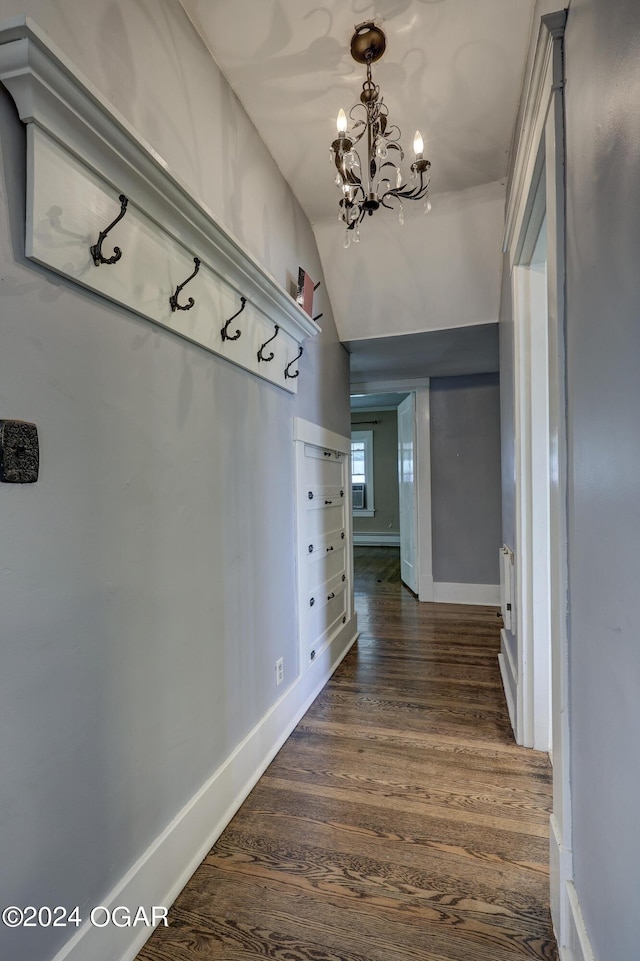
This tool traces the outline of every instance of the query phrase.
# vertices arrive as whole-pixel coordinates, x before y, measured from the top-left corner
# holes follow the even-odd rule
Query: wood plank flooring
[[[357,548],[355,579],[360,638],[170,910],[170,926],[156,929],[137,961],[362,961],[518,961],[522,959],[558,960],[548,909],[548,819],[551,803],[551,770],[546,756],[516,747],[512,738],[498,672],[499,625],[495,609],[419,603],[400,583],[397,549]]]

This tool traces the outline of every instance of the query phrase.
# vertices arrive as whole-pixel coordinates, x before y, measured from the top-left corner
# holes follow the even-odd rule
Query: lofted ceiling
[[[406,334],[497,321],[501,256],[501,223],[510,144],[517,113],[535,0],[304,0],[180,0],[187,13],[238,96],[313,225],[339,334],[344,342],[401,331]],[[343,230],[337,222],[338,193],[328,149],[336,134],[335,119],[341,105],[347,112],[358,101],[365,69],[351,59],[349,44],[355,25],[372,18],[381,24],[387,35],[387,50],[372,70],[393,121],[402,129],[402,142],[410,158],[414,130],[419,127],[425,139],[425,156],[431,160],[434,214],[402,229],[393,213],[382,209],[362,225],[363,241],[354,249],[342,251]],[[391,231],[405,229],[407,246],[426,255],[396,257],[390,277],[386,268],[395,243]],[[388,294],[394,288],[402,292],[401,327],[389,316]],[[367,284],[368,310],[358,309],[358,289]],[[460,310],[449,307],[452,293],[462,296]]]

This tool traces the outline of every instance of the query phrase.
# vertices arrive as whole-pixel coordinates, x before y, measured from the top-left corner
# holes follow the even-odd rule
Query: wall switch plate
[[[0,482],[9,483],[33,483],[38,480],[39,468],[39,445],[37,428],[35,424],[20,421],[0,420]]]
[[[283,658],[279,658],[276,662],[276,683],[278,687],[282,683],[284,674],[283,665]]]

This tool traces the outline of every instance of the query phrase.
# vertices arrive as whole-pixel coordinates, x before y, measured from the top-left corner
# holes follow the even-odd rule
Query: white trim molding
[[[319,329],[291,296],[231,234],[215,221],[208,209],[169,170],[167,165],[29,17],[19,17],[0,24],[0,79],[14,100],[27,130],[26,256],[106,298],[295,394],[298,376],[284,368],[296,359],[303,339],[317,334]],[[119,245],[123,254],[115,264],[95,266],[90,247],[120,211],[120,194],[128,199],[127,211],[105,243],[106,257]],[[187,314],[170,308],[170,295],[193,271],[196,256],[201,267],[182,297],[186,300],[192,293],[195,303]],[[267,349],[275,353],[274,363],[260,363],[258,349],[273,333],[276,324],[278,339]],[[222,337],[222,327],[242,306],[242,315],[231,330],[242,330],[238,339]]]
[[[442,603],[466,604],[480,606],[494,606],[499,607],[500,601],[500,585],[490,585],[457,583],[433,582],[433,601]]]
[[[517,672],[508,642],[508,636],[506,631],[503,627],[500,632],[501,638],[501,650],[498,656],[499,665],[511,726],[515,731],[516,725],[517,683]]]
[[[399,379],[390,379],[371,381],[354,382],[350,384],[350,391],[352,395],[357,394],[398,393],[414,391],[421,388],[429,388],[430,379],[427,377],[423,378]],[[358,409],[359,414],[362,409]]]
[[[596,961],[584,920],[577,892],[573,881],[567,881],[567,895],[570,911],[569,935],[568,944],[560,949],[561,961]]]
[[[346,437],[314,423],[299,417],[294,417],[294,433],[293,440],[308,443],[350,456],[350,437]]]
[[[503,245],[503,252],[510,252],[512,266],[520,252],[517,242],[523,221],[530,210],[533,199],[530,195],[530,185],[534,179],[540,141],[553,95],[561,89],[564,82],[564,76],[557,76],[558,41],[562,42],[566,25],[567,10],[560,10],[542,18],[530,77],[525,97],[520,129],[518,133],[516,157],[508,194]]]
[[[364,465],[365,508],[353,508],[353,517],[375,517],[374,437],[376,433],[371,429],[363,430],[355,429],[352,423],[351,438],[351,483],[353,483],[354,466],[353,461],[353,443],[363,443]]]
[[[420,602],[430,602],[434,600],[432,526],[431,437],[430,402],[430,380],[426,379],[424,385],[415,389],[416,443],[417,530],[418,556],[418,594]]]
[[[562,10],[541,18],[531,72],[526,89],[521,125],[517,137],[517,152],[508,196],[503,250],[508,253],[514,295],[518,294],[517,278],[530,262],[531,245],[542,215],[546,217],[546,305],[548,433],[555,466],[544,479],[531,470],[532,437],[531,400],[541,384],[533,382],[542,365],[531,344],[530,327],[514,296],[514,364],[516,495],[516,623],[518,641],[516,735],[517,743],[553,750],[553,810],[551,838],[551,914],[562,958],[573,961],[571,944],[575,922],[568,893],[573,880],[570,757],[570,711],[568,667],[567,464],[565,365],[565,230],[564,35],[568,11]],[[547,562],[541,565],[531,536],[532,507],[543,495],[548,499]],[[544,614],[548,619],[546,665],[540,662],[541,645],[535,642],[535,626],[541,622],[539,607],[533,617],[535,589],[547,580],[548,604]],[[539,731],[549,730],[549,704],[551,708],[551,744],[537,741]],[[550,686],[552,696],[537,697],[538,685]]]
[[[395,533],[381,532],[354,532],[353,537],[353,542],[354,546],[400,547],[400,536],[399,532]],[[358,515],[354,515],[354,520],[361,516],[359,511]]]
[[[300,675],[220,767],[192,797],[164,831],[101,902],[109,910],[121,905],[128,907],[133,917],[138,906],[145,906],[149,914],[152,905],[171,905],[289,736],[357,639],[352,623],[347,625],[320,654],[306,672]],[[86,922],[56,955],[53,961],[102,961],[106,958],[133,961],[152,932],[149,928],[119,928],[113,924],[100,928]]]

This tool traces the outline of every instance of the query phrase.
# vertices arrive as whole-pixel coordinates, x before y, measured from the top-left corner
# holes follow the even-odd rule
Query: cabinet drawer
[[[310,544],[315,544],[318,539],[324,537],[331,531],[344,529],[344,511],[342,503],[335,503],[318,510],[306,510],[303,518],[305,539]]]
[[[338,505],[344,504],[345,500],[345,492],[343,487],[339,485],[327,486],[314,485],[309,487],[305,506],[307,511],[314,511],[323,510]]]
[[[303,479],[307,482],[314,485],[339,486],[343,480],[343,471],[345,459],[345,455],[328,450],[319,448],[309,445],[304,446]]]
[[[320,588],[309,597],[309,612],[306,622],[307,641],[310,651],[320,646],[326,641],[336,628],[340,626],[346,618],[346,604],[347,598],[346,581],[341,581],[329,590],[327,585]]]
[[[345,575],[345,552],[343,542],[338,542],[340,546],[329,545],[323,552],[316,551],[308,556],[306,564],[306,582],[313,591],[319,586],[331,581],[337,576]]]

